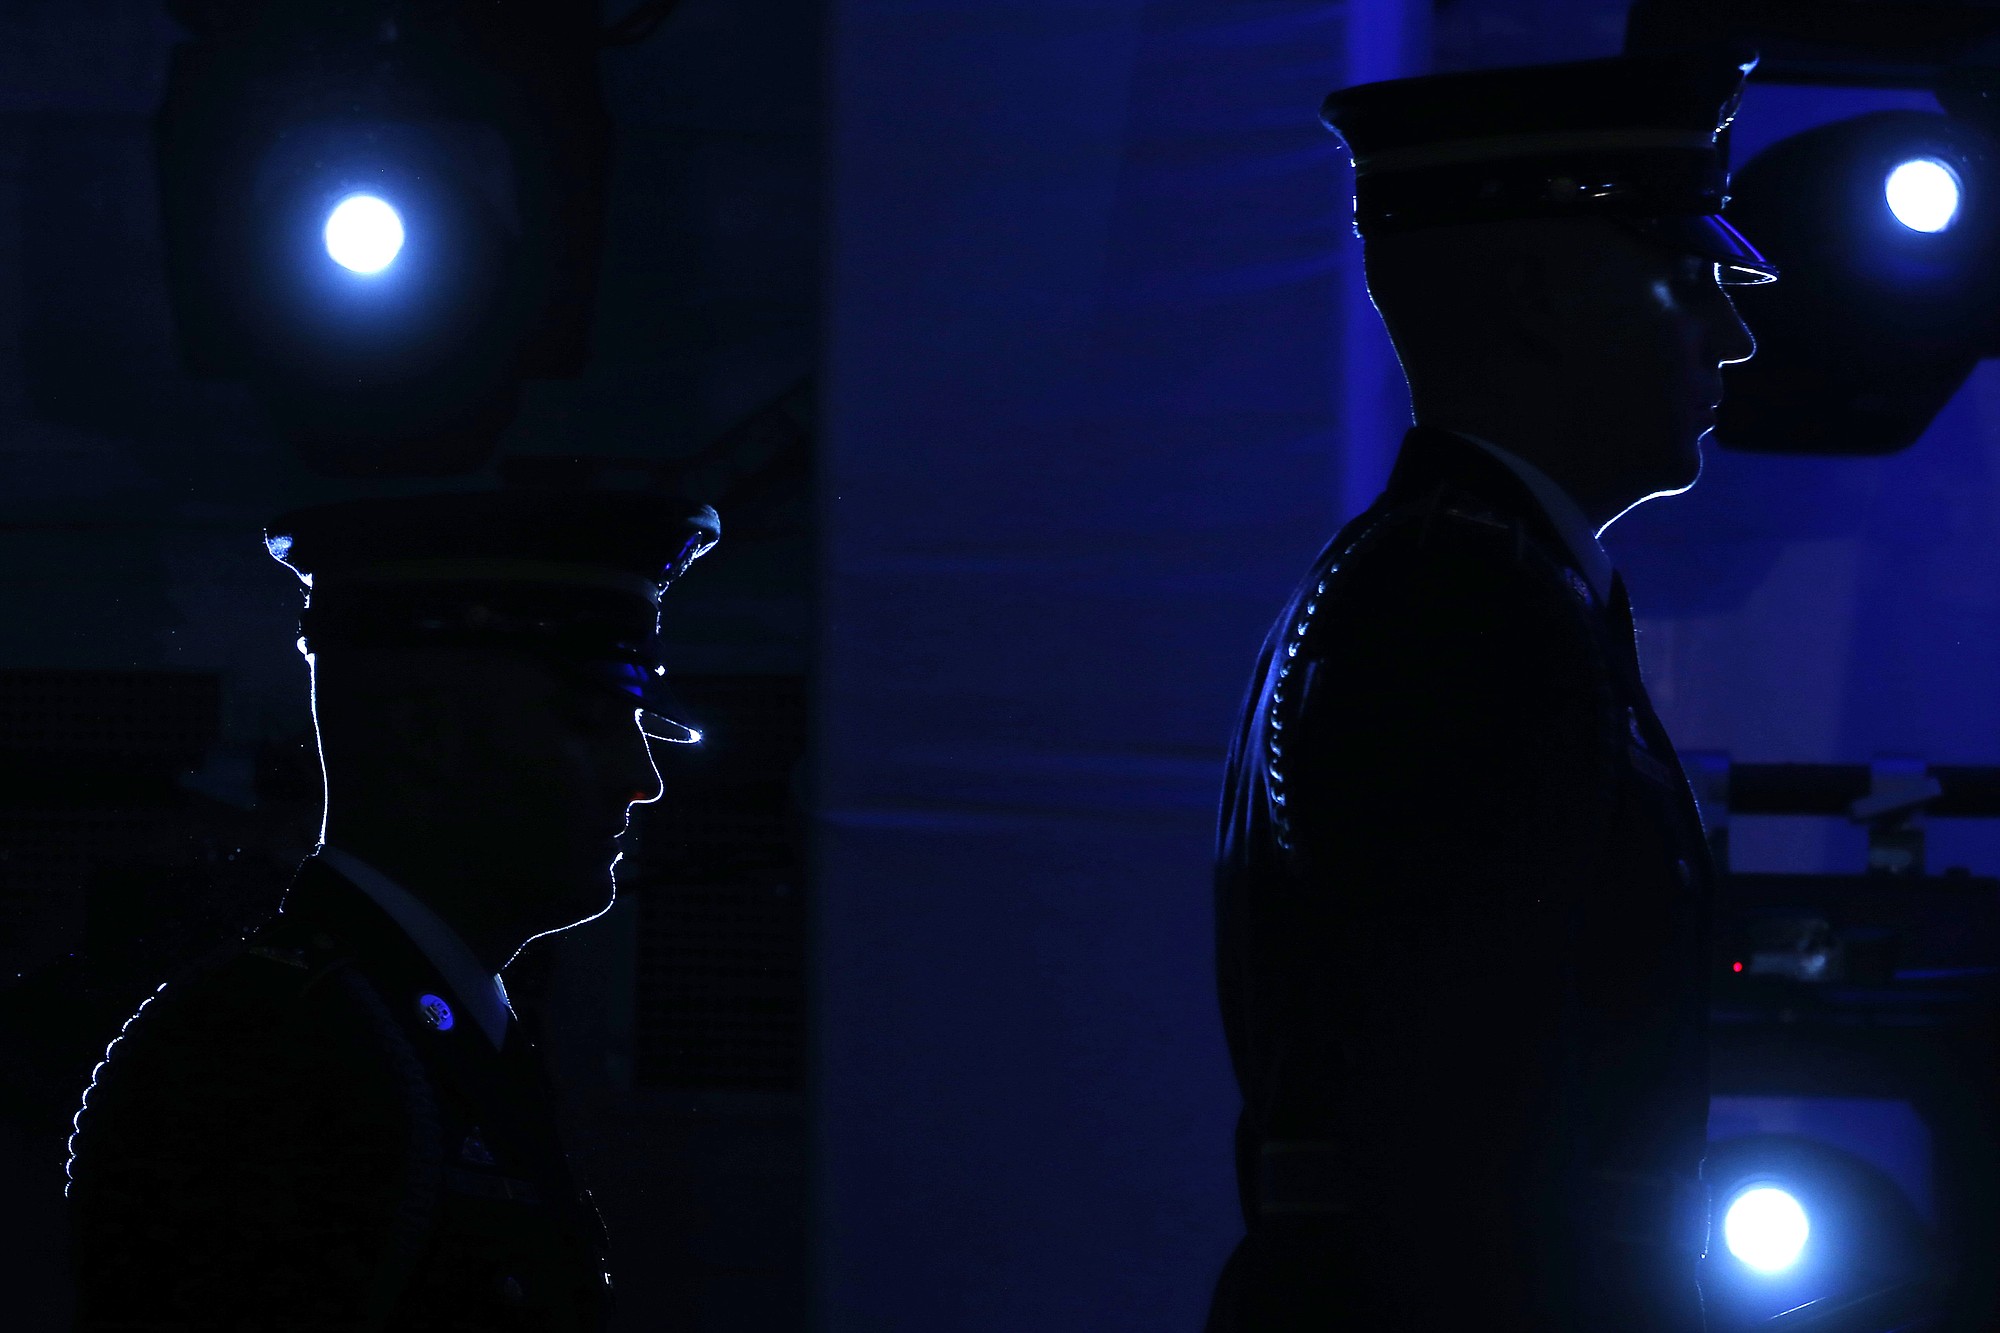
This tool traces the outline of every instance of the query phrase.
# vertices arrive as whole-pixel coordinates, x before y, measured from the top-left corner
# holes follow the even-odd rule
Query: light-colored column
[[[1217,1272],[1241,1228],[1230,1147],[1237,1100],[1216,1006],[1210,867],[1223,753],[1262,633],[1336,521],[1339,151],[1315,111],[1341,75],[1342,6],[1311,0],[958,0],[921,6],[845,0],[834,8],[828,338],[822,466],[824,626],[819,663],[815,980],[819,1327],[844,1333],[1053,1333],[1199,1329]]]

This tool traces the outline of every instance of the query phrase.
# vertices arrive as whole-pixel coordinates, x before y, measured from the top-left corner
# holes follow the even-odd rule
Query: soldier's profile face
[[[461,648],[340,649],[315,667],[315,698],[328,784],[328,842],[396,873],[415,876],[411,887],[458,924],[480,934],[496,968],[523,941],[598,916],[612,901],[611,870],[632,804],[657,799],[662,789],[638,715],[640,701],[614,681],[526,654]]]
[[[521,707],[495,719],[502,732],[496,739],[496,767],[486,795],[498,837],[541,865],[549,880],[548,919],[538,929],[556,929],[599,913],[610,903],[611,871],[633,805],[658,798],[661,784],[638,718],[638,700],[615,686],[579,678],[537,663],[522,683]]]
[[[1533,449],[1577,493],[1600,528],[1639,500],[1688,488],[1701,469],[1700,439],[1713,427],[1722,389],[1721,365],[1749,357],[1755,346],[1709,261],[1668,247],[1607,216],[1583,217],[1525,218],[1413,229],[1372,237],[1365,253],[1370,291],[1390,330],[1409,380],[1416,420]]]
[[[399,790],[405,836],[420,834],[454,849],[458,863],[501,918],[520,926],[520,940],[573,925],[601,913],[612,900],[611,870],[632,804],[658,798],[661,784],[637,716],[638,700],[626,691],[523,653],[468,653],[442,658],[453,688],[426,693],[405,724],[394,726],[368,774],[348,773],[348,788],[363,777]],[[343,775],[338,765],[330,767],[331,838],[341,840]]]
[[[1701,469],[1700,441],[1713,427],[1723,388],[1720,366],[1750,357],[1755,346],[1709,259],[1673,251],[1609,225],[1567,303],[1573,327],[1562,341],[1570,372],[1566,377],[1588,418],[1600,420],[1602,438],[1618,441],[1636,477],[1653,496],[1693,486]]]

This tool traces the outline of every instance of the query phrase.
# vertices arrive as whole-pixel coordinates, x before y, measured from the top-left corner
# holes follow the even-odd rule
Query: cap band
[[[1532,134],[1466,139],[1379,151],[1354,157],[1355,169],[1363,175],[1528,157],[1576,153],[1594,153],[1658,149],[1715,150],[1715,135],[1709,134],[1643,129],[1626,129]]]
[[[1714,146],[1506,158],[1418,170],[1367,173],[1356,177],[1356,226],[1363,235],[1434,225],[1516,218],[1610,213],[1631,215],[1719,213],[1723,202],[1727,176]]]
[[[657,602],[661,599],[662,583],[606,567],[535,561],[468,558],[396,561],[350,569],[320,580],[319,587],[343,587],[351,583],[383,584],[405,582],[510,583],[611,589]]]
[[[616,661],[651,667],[659,662],[658,607],[648,595],[631,589],[564,582],[435,580],[339,580],[311,590],[300,624],[309,646],[460,646],[535,652],[578,660]]]

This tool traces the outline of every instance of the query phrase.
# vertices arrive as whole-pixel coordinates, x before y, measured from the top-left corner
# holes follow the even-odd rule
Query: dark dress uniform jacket
[[[1420,428],[1408,435],[1384,496],[1336,537],[1266,642],[1231,757],[1221,816],[1217,881],[1219,977],[1226,1031],[1244,1101],[1236,1152],[1248,1236],[1226,1266],[1210,1318],[1211,1331],[1380,1327],[1404,1330],[1696,1330],[1702,1326],[1694,1263],[1706,1242],[1707,1211],[1698,1178],[1706,1130],[1706,944],[1712,874],[1694,800],[1641,682],[1622,579],[1602,605],[1532,492],[1501,462],[1462,437]]]
[[[233,952],[151,997],[112,1046],[79,1115],[72,1167],[80,1329],[413,1329],[595,1333],[607,1325],[609,1293],[600,1221],[571,1183],[539,1057],[512,1017],[498,1051],[424,954],[375,902],[317,858],[306,863],[279,916]],[[424,1021],[418,998],[443,997],[455,1016],[448,1030]]]

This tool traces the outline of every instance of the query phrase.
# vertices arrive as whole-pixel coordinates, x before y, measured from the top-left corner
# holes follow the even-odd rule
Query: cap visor
[[[1720,266],[1721,281],[1728,285],[1753,285],[1774,281],[1778,276],[1778,269],[1731,224],[1720,216],[1703,214],[1620,218],[1640,232],[1676,250],[1706,258]]]

